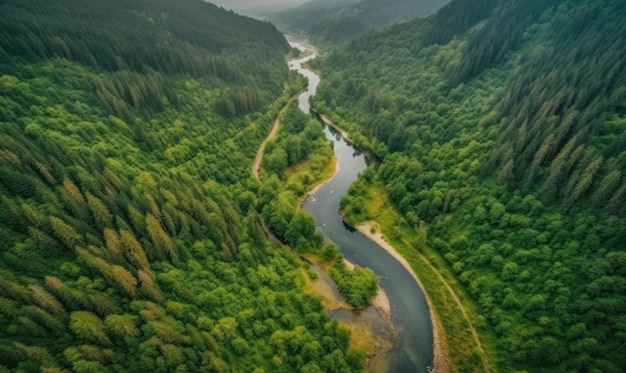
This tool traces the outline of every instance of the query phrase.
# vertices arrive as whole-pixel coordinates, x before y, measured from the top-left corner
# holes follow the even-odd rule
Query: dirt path
[[[439,317],[434,311],[432,304],[426,291],[424,289],[424,294],[428,303],[433,323],[434,339],[434,358],[435,372],[446,372],[450,371],[450,359],[445,336]],[[441,274],[422,253],[416,252],[421,260],[436,274],[439,279],[445,286],[461,311],[470,329],[476,345],[480,352],[484,372],[493,372],[492,368],[481,342],[477,331],[469,316],[469,313],[451,286]],[[356,227],[359,231],[369,238],[377,243],[404,266],[420,285],[421,289],[425,288],[405,258],[398,253],[384,238],[379,228],[372,222],[358,224]],[[375,227],[378,233],[372,234],[371,227]]]
[[[469,327],[475,342],[480,352],[481,360],[484,369],[483,372],[493,372],[492,368],[482,344],[475,326],[471,321],[467,308],[463,304],[451,286],[441,274],[431,263],[423,254],[418,252],[418,256],[422,259],[423,262],[427,264],[430,269],[434,272],[442,283],[443,283],[461,311]]]
[[[292,97],[280,112],[274,122],[273,126],[265,140],[261,143],[257,152],[252,168],[252,172],[254,177],[259,181],[259,171],[261,163],[263,158],[264,152],[265,147],[268,141],[272,140],[276,135],[280,126],[281,120],[284,113],[287,109],[291,103],[300,93],[296,94],[298,95]]]

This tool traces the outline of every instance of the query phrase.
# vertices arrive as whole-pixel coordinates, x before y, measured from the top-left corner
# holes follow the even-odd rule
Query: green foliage
[[[341,204],[351,219],[369,219],[362,206],[368,188],[382,180],[389,197],[408,225],[417,228],[414,241],[423,240],[442,256],[475,303],[483,335],[500,370],[555,371],[620,371],[626,362],[618,351],[626,341],[620,320],[624,318],[626,277],[616,261],[624,252],[626,217],[624,198],[626,81],[623,72],[626,56],[620,37],[625,31],[626,6],[621,1],[527,1],[508,0],[471,2],[453,1],[431,20],[417,20],[366,35],[315,64],[325,76],[314,104],[321,112],[341,118],[351,132],[362,132],[364,145],[387,154],[374,179],[363,174]],[[461,369],[473,369],[467,361],[458,363]],[[427,232],[419,221],[427,222]],[[445,326],[453,334],[454,325]]]
[[[75,311],[70,316],[71,320],[69,326],[71,330],[75,333],[78,338],[89,340],[108,346],[112,346],[112,343],[106,333],[104,324],[97,316],[90,312],[84,311]]]
[[[320,251],[320,254],[324,260],[331,261],[337,259],[340,257],[340,252],[338,246],[332,243],[328,243],[324,245]]]
[[[265,236],[259,212],[274,196],[270,177],[268,191],[249,175],[255,152],[275,117],[272,101],[283,106],[301,82],[289,74],[283,55],[289,50],[284,38],[271,24],[233,14],[206,2],[188,0],[176,2],[153,0],[90,2],[81,0],[43,1],[4,1],[0,6],[0,198],[0,351],[2,368],[12,371],[121,371],[276,370],[271,358],[277,356],[284,371],[297,371],[305,366],[314,367],[329,355],[338,361],[337,370],[361,370],[363,365],[344,344],[327,350],[321,347],[324,338],[334,339],[343,332],[330,322],[319,300],[303,293],[301,265],[292,252],[278,248]],[[294,222],[285,233],[301,244],[300,236],[311,234],[311,217],[292,213]],[[307,143],[298,138],[289,149],[291,163],[305,159]],[[271,345],[274,333],[294,335],[303,340],[288,341],[284,349]]]
[[[376,295],[378,288],[378,277],[370,268],[356,267],[349,269],[342,260],[337,260],[330,270],[330,274],[332,278],[337,284],[341,293],[352,307],[359,309],[366,307],[369,303],[370,298]]]
[[[330,158],[333,150],[328,146],[328,142],[318,122],[303,113],[294,100],[285,112],[281,122],[281,126],[278,138],[268,144],[263,164],[266,170],[282,178],[287,167],[290,167],[306,160],[314,161],[317,158],[321,157]],[[311,164],[310,170],[316,171],[320,165]],[[295,190],[296,194],[302,194],[304,190]]]
[[[451,41],[453,37],[462,34],[488,16],[498,2],[498,0],[480,0],[471,2],[452,1],[445,6],[435,15],[432,26],[427,32],[424,38],[425,44],[439,44],[444,45]]]
[[[331,158],[331,150],[318,122],[312,120],[302,112],[294,102],[288,107],[282,120],[281,130],[277,139],[265,149],[270,152],[270,156],[279,152],[284,153],[290,167],[298,167],[298,162],[305,162],[316,175],[301,181],[290,177],[287,183],[281,184],[277,179],[277,175],[283,177],[288,176],[284,165],[276,169],[274,174],[264,182],[268,190],[275,188],[262,210],[262,214],[269,227],[281,241],[301,252],[309,251],[319,254],[324,259],[332,263],[331,276],[338,286],[340,292],[353,308],[364,308],[368,303],[369,299],[375,295],[378,289],[378,278],[370,269],[358,267],[349,271],[344,263],[338,247],[332,243],[324,243],[323,237],[316,229],[316,224],[312,214],[298,207],[298,199],[310,188],[312,183],[320,182],[319,170],[323,167],[318,160]],[[273,160],[263,160],[266,168],[271,168]]]
[[[289,183],[281,183],[276,177],[284,178],[286,168],[296,166],[302,162],[306,162],[314,173],[319,173],[321,166],[325,166],[332,153],[320,125],[302,112],[294,101],[286,110],[282,119],[279,135],[276,139],[268,143],[263,161],[263,168],[272,174],[269,178],[264,179],[261,188],[263,195],[267,189],[267,196],[264,200],[262,211],[263,218],[277,237],[287,244],[301,251],[316,250],[320,247],[323,240],[320,234],[316,232],[316,226],[313,217],[306,211],[297,210],[298,198],[304,194],[319,177],[315,176]]]

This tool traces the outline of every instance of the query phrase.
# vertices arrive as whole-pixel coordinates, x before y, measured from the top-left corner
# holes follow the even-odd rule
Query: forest
[[[312,63],[323,77],[313,106],[347,131],[358,146],[373,150],[383,161],[377,172],[365,172],[341,204],[351,223],[371,219],[377,212],[367,208],[373,198],[387,198],[402,219],[402,226],[413,231],[412,250],[444,259],[440,271],[450,273],[466,295],[482,340],[496,371],[561,372],[623,372],[626,368],[626,96],[626,3],[618,0],[487,0],[467,1],[453,0],[435,15],[372,32]],[[458,346],[450,345],[458,371],[481,371],[476,350],[454,355]],[[453,314],[440,315],[448,336],[460,333]]]
[[[269,19],[277,25],[283,31],[308,37],[316,46],[330,48],[343,45],[360,35],[372,30],[396,23],[405,22],[417,17],[426,17],[432,15],[450,0],[344,0],[340,1],[332,0],[312,0],[298,7],[270,15]]]
[[[263,205],[262,216],[270,229],[282,242],[326,268],[329,275],[337,285],[340,292],[350,306],[357,310],[367,307],[371,298],[377,294],[379,278],[371,269],[357,266],[351,270],[346,265],[337,245],[332,242],[326,242],[322,234],[317,231],[315,220],[309,212],[300,208],[302,199],[309,190],[322,181],[326,181],[335,171],[334,152],[318,121],[303,113],[294,100],[288,107],[282,119],[282,123],[278,138],[268,143],[263,163],[265,177],[259,194]]]
[[[296,200],[319,176],[312,172],[288,185],[283,174],[289,166],[305,161],[324,167],[331,153],[329,145],[320,136],[321,130],[300,117],[287,120],[294,129],[270,150],[262,180],[255,180],[250,170],[257,150],[279,112],[304,85],[302,79],[289,72],[284,57],[290,49],[284,37],[269,23],[243,17],[198,0],[116,0],[101,2],[82,0],[7,0],[0,2],[0,371],[39,372],[173,371],[328,372],[363,371],[364,352],[350,347],[350,332],[330,320],[320,300],[306,291],[303,264],[295,254],[270,240],[262,227],[265,219],[288,244],[311,249],[319,238],[310,234],[312,217],[296,211]]]

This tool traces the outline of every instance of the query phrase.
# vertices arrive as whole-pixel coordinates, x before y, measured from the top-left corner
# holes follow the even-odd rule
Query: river
[[[402,265],[385,250],[365,236],[344,224],[338,212],[341,198],[346,194],[349,186],[367,166],[366,156],[345,141],[335,129],[325,125],[326,136],[334,142],[334,149],[339,165],[339,172],[330,180],[305,200],[303,207],[312,213],[319,229],[325,237],[338,245],[344,257],[354,264],[371,268],[380,278],[380,285],[388,295],[391,305],[391,319],[396,331],[394,343],[395,347],[384,357],[378,357],[374,365],[369,368],[376,371],[418,373],[426,372],[433,363],[433,332],[428,308],[423,292],[411,275]],[[309,81],[308,89],[299,96],[299,108],[306,113],[310,112],[309,99],[315,92],[321,78],[301,65],[305,62],[317,56],[313,54],[290,62],[289,67],[307,77]],[[330,311],[330,317],[340,321],[353,321],[371,324],[371,319],[376,313],[369,308],[359,313],[346,310]],[[304,49],[303,41],[288,35],[287,39],[292,47]]]

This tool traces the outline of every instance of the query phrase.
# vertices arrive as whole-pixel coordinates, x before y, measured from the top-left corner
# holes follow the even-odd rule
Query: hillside
[[[304,84],[289,73],[283,57],[290,49],[282,34],[270,24],[237,15],[201,1],[131,0],[94,1],[82,0],[9,0],[0,2],[0,371],[40,372],[173,371],[361,371],[364,355],[348,347],[351,334],[330,320],[320,300],[305,292],[302,264],[292,252],[278,247],[265,236],[260,211],[281,192],[277,177],[271,185],[253,178],[250,171],[257,149],[281,108]],[[298,162],[319,148],[329,151],[319,128],[309,130],[308,151],[298,150]],[[310,230],[308,216],[296,214],[300,225],[288,228],[287,238],[304,245],[310,245],[298,228]],[[300,138],[295,135],[289,140],[300,145]]]
[[[529,2],[521,0],[490,0],[470,2],[454,0],[433,17],[398,25],[360,37],[316,64],[324,76],[314,106],[350,131],[356,143],[374,150],[384,160],[375,177],[363,177],[343,203],[351,220],[368,220],[372,213],[363,208],[380,183],[407,227],[415,227],[413,241],[418,249],[445,259],[446,267],[462,285],[476,311],[475,322],[500,371],[564,372],[569,371],[621,372],[626,368],[626,185],[626,23],[626,4],[622,1],[545,0]],[[450,347],[460,371],[482,371],[475,352],[454,344]],[[441,315],[449,336],[455,336],[454,315]]]
[[[268,17],[282,30],[289,33],[306,35],[317,46],[335,46],[344,44],[358,36],[374,29],[420,17],[426,17],[431,15],[448,2],[448,0],[350,0],[339,1],[313,0],[295,8],[277,13]]]

